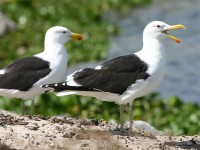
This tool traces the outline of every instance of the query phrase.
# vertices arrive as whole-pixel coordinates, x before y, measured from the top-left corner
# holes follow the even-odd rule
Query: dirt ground
[[[176,136],[164,135],[158,131],[148,130],[150,131],[141,130],[136,127],[132,136],[128,136],[128,128],[125,127],[123,131],[120,131],[117,124],[113,123],[108,123],[102,120],[100,121],[96,120],[76,119],[64,117],[55,117],[33,116],[22,116],[0,110],[0,150],[16,150],[14,149],[21,150],[153,150],[172,150],[191,149],[200,150],[200,135],[190,136]]]

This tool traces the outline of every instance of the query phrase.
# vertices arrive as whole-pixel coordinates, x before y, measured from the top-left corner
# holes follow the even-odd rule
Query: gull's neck
[[[64,54],[62,53],[66,52],[65,45],[66,41],[61,39],[61,38],[58,37],[54,35],[48,34],[50,35],[46,34],[44,44],[44,52],[51,53],[54,55]]]
[[[45,41],[44,50],[45,51],[50,52],[51,51],[52,52],[59,53],[63,51],[64,48],[65,50],[65,45],[61,43],[55,42],[50,42],[52,41],[48,42]]]
[[[161,72],[164,72],[165,68],[166,58],[165,49],[161,41],[156,39],[151,39],[149,38],[148,40],[144,40],[143,46],[142,50],[136,53],[135,54],[140,57],[141,60],[147,63],[149,67],[148,72],[148,73],[153,74],[157,72],[157,70],[164,70]]]
[[[64,44],[58,42],[50,41],[45,40],[44,49],[44,51],[43,52],[36,55],[35,56],[42,58],[46,60],[52,60],[61,59],[59,58],[63,59],[67,59],[67,54],[66,49]]]
[[[165,50],[164,46],[162,42],[162,40],[160,40],[152,38],[147,38],[145,39],[144,37],[143,42],[143,46],[142,50],[137,53],[142,53],[140,54],[144,56],[143,57],[159,59],[159,58],[162,59],[164,58],[165,60]]]

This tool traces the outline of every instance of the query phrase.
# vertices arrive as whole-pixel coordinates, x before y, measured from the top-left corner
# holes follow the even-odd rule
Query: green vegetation
[[[0,10],[15,21],[17,25],[17,30],[6,34],[5,36],[0,38],[0,68],[7,64],[20,57],[29,56],[42,51],[43,47],[44,34],[48,28],[57,25],[61,25],[67,27],[74,32],[82,33],[86,37],[84,41],[80,42],[75,41],[71,41],[65,46],[68,48],[69,60],[69,66],[79,62],[89,61],[103,59],[106,57],[106,51],[108,47],[108,39],[110,35],[118,33],[119,29],[115,24],[109,24],[103,21],[102,16],[109,11],[115,11],[121,13],[125,12],[132,8],[140,6],[149,3],[151,0],[128,0],[124,1],[114,0],[62,0],[58,1],[52,0],[9,0],[11,1],[0,2]],[[134,101],[134,119],[140,119],[148,122],[161,130],[175,134],[187,134],[191,135],[200,133],[200,125],[198,120],[200,117],[200,107],[194,104],[184,103],[176,97],[172,97],[167,100],[161,99],[158,94],[152,94]],[[80,118],[93,118],[109,120],[112,119],[119,121],[119,106],[113,103],[99,101],[92,98],[75,96],[56,97],[53,93],[48,94],[44,94],[37,99],[36,106],[36,113],[48,116],[53,115],[65,115]],[[19,113],[21,112],[20,106],[21,100],[11,99],[0,97],[0,109],[10,110]],[[26,101],[26,105],[30,105],[30,101]],[[29,106],[26,107],[27,111],[29,111]]]
[[[66,45],[68,49],[69,57],[69,64],[73,64],[79,62],[95,60],[105,58],[108,45],[108,39],[110,34],[117,32],[117,27],[114,25],[105,23],[102,18],[103,14],[111,10],[119,12],[124,12],[131,7],[147,3],[151,0],[126,0],[126,3],[121,2],[118,0],[100,0],[62,0],[58,1],[54,0],[11,0],[4,2],[0,2],[0,10],[6,15],[14,20],[17,24],[17,30],[8,34],[1,39],[0,56],[1,60],[0,61],[1,67],[15,59],[20,57],[29,56],[42,51],[43,47],[44,34],[48,28],[57,25],[68,27],[71,31],[81,33],[87,38],[82,42],[72,41]]]

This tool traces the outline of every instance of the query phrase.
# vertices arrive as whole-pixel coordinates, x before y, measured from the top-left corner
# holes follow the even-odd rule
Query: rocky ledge
[[[120,131],[117,124],[113,123],[109,123],[103,120],[76,119],[72,118],[56,116],[54,117],[45,117],[40,115],[34,116],[21,116],[16,114],[10,113],[6,111],[0,110],[0,149],[3,150],[16,150],[25,150],[50,150],[54,149],[65,150],[109,150],[113,149],[118,150],[127,150],[132,149],[136,150],[145,149],[153,149],[158,150],[163,149],[177,149],[175,150],[184,149],[200,149],[200,135],[190,136],[177,136],[165,135],[157,130],[146,123],[141,121],[134,124],[138,127],[134,131],[133,136],[128,136],[128,129],[126,126],[123,131]]]

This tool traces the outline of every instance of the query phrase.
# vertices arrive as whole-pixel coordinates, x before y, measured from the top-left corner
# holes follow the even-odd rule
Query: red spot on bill
[[[176,43],[180,43],[182,42],[178,39],[177,38]]]

